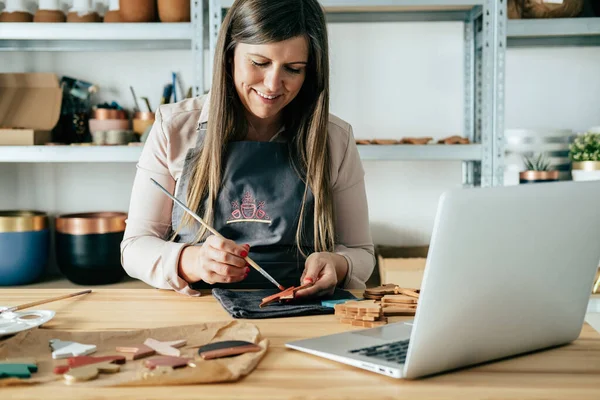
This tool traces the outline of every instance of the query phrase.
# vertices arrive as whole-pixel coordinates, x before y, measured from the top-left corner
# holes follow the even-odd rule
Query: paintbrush
[[[43,304],[60,300],[73,297],[84,294],[91,293],[93,290],[86,290],[80,292],[74,293],[67,295],[60,296],[37,301],[16,306],[15,306],[0,310],[0,313],[18,311],[27,308]]]
[[[205,227],[212,233],[220,238],[225,239],[220,233],[206,223],[195,213],[179,200],[170,193],[163,187],[157,182],[154,179],[150,178],[153,183],[170,198],[187,212],[195,219]],[[265,271],[255,262],[248,256],[244,258],[251,266],[272,283],[280,290],[283,291],[286,289],[280,284],[269,274]]]

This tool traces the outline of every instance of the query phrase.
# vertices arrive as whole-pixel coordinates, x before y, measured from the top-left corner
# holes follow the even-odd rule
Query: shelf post
[[[192,95],[195,97],[201,96],[204,92],[204,17],[203,0],[192,0],[190,5],[191,9],[192,23],[192,52],[193,74],[193,84]]]
[[[208,68],[210,80],[212,83],[212,71],[213,67],[214,55],[218,38],[219,32],[222,22],[222,13],[221,0],[209,0],[209,56],[210,64]]]
[[[481,49],[482,64],[481,83],[477,84],[477,90],[481,90],[481,101],[480,112],[477,117],[481,132],[481,142],[484,148],[482,164],[482,179],[481,186],[503,186],[504,162],[504,92],[506,33],[507,18],[506,13],[506,0],[487,0],[484,4],[480,27],[482,32]]]
[[[464,23],[464,47],[463,51],[464,55],[463,64],[464,104],[463,111],[464,115],[463,130],[463,135],[469,139],[473,144],[475,141],[475,129],[474,125],[475,113],[475,40],[474,19],[477,17],[473,9],[468,15]],[[462,165],[463,171],[463,180],[462,182],[464,187],[472,187],[480,184],[481,175],[480,162],[470,161],[463,161]]]

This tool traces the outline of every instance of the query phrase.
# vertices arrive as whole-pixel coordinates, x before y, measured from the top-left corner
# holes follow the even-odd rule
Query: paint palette
[[[14,312],[4,312],[0,313],[0,337],[13,334],[35,328],[51,320],[55,315],[55,311],[45,310],[30,310],[32,311]],[[0,306],[0,310],[8,308],[9,307]]]

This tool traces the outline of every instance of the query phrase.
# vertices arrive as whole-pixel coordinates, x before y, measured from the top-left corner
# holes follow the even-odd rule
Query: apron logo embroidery
[[[257,205],[255,200],[249,192],[246,192],[243,197],[241,207],[237,200],[231,203],[233,210],[227,221],[227,224],[241,222],[257,222],[270,224],[271,220],[267,214],[263,209],[265,205],[265,201],[261,201]]]

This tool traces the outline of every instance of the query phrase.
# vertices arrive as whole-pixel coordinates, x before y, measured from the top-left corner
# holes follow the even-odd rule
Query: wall
[[[330,24],[331,62],[331,111],[352,124],[356,138],[394,138],[423,135],[439,137],[460,133],[463,119],[462,67],[463,55],[462,25],[458,23],[384,23],[378,24]],[[600,48],[555,49],[508,49],[506,70],[506,128],[527,127],[564,127],[581,130],[593,125],[600,125],[600,73]],[[416,245],[428,243],[439,196],[443,190],[461,186],[461,162],[364,162],[373,236],[377,244]],[[126,107],[132,107],[129,85],[134,85],[138,96],[148,96],[154,108],[172,70],[181,72],[186,86],[191,83],[191,59],[186,51],[162,51],[158,52],[42,53],[0,53],[0,71],[50,71],[96,82],[101,86],[98,102],[115,100]],[[104,209],[127,209],[130,189],[136,167],[132,164],[83,164],[0,166],[0,205],[7,206],[15,197],[5,195],[4,188],[13,186],[20,206],[47,207],[54,213]]]

